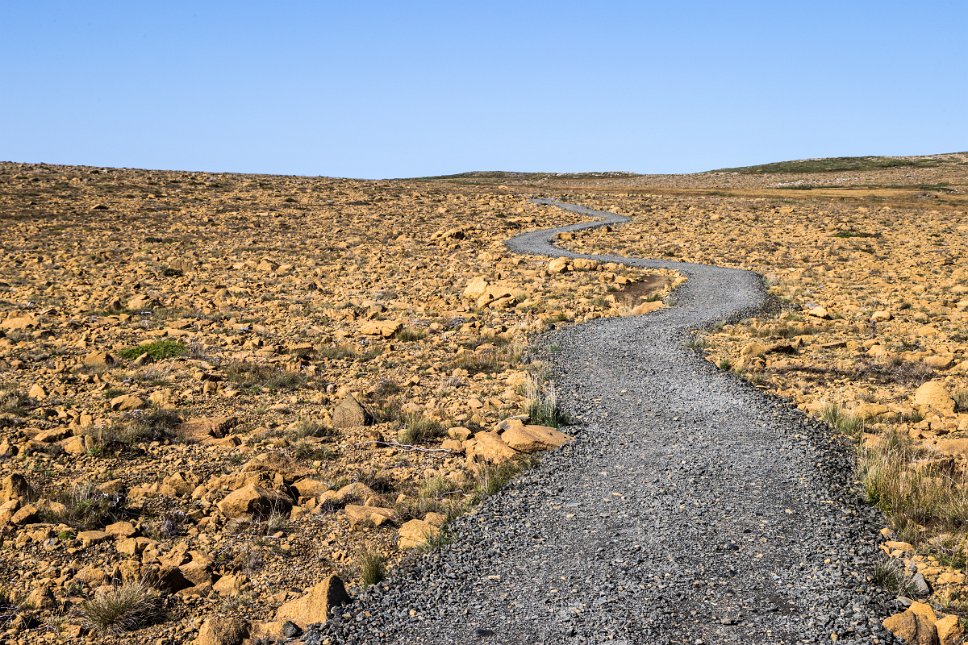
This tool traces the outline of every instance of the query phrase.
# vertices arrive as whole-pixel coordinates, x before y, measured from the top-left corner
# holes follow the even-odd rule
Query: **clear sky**
[[[7,0],[0,9],[0,160],[195,170],[257,172],[378,178],[450,173],[470,170],[683,172],[806,157],[878,154],[922,154],[968,150],[968,1],[821,1],[517,2],[352,2],[79,1]]]

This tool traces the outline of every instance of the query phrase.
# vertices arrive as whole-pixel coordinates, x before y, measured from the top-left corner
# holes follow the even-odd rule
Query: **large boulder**
[[[291,506],[290,502],[282,496],[274,494],[254,484],[249,484],[230,493],[221,501],[217,505],[221,512],[230,519],[239,517],[266,516],[274,511],[287,512]]]
[[[334,428],[352,428],[372,425],[374,420],[373,415],[351,395],[347,395],[334,409],[332,413],[332,424]]]
[[[945,385],[942,381],[935,380],[924,383],[914,392],[914,404],[919,408],[926,411],[932,411],[942,415],[949,415],[954,413],[955,403],[950,393]]]
[[[502,440],[511,448],[520,452],[528,453],[551,449],[562,446],[570,440],[568,436],[552,427],[536,425],[513,425],[501,435]]]
[[[469,460],[474,461],[482,461],[490,463],[500,463],[510,460],[519,453],[503,441],[497,432],[478,432],[470,439],[463,443]]]

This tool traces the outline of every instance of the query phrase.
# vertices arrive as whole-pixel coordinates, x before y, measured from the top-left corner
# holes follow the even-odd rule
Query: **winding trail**
[[[563,407],[580,421],[575,442],[543,458],[539,465],[483,504],[478,512],[454,521],[456,540],[364,592],[347,617],[338,617],[307,635],[306,642],[441,644],[639,643],[643,644],[800,643],[846,642],[850,643],[895,642],[878,624],[887,600],[866,582],[876,557],[877,513],[859,501],[852,482],[853,461],[849,451],[829,440],[823,428],[783,402],[714,367],[686,345],[691,330],[748,315],[764,307],[766,296],[760,277],[748,271],[676,262],[578,254],[554,246],[556,234],[628,221],[619,215],[546,200],[535,200],[597,220],[515,236],[506,244],[514,252],[552,256],[585,257],[637,267],[675,269],[689,280],[675,291],[672,306],[646,316],[598,320],[548,334],[541,344],[557,348],[549,355]]]

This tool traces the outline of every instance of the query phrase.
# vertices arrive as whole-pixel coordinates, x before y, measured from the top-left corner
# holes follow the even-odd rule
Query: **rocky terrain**
[[[603,265],[521,258],[507,253],[502,242],[516,231],[560,222],[564,214],[533,205],[518,191],[410,182],[374,182],[2,164],[0,168],[0,225],[5,267],[0,282],[0,504],[3,636],[9,642],[124,641],[115,634],[136,628],[141,642],[217,642],[227,634],[279,637],[287,620],[302,626],[325,619],[311,595],[346,590],[351,594],[440,533],[442,525],[500,487],[526,455],[565,442],[543,367],[524,356],[528,337],[556,326],[657,308],[676,277]]]
[[[594,319],[651,312],[681,279],[671,271],[640,271],[615,264],[522,257],[508,252],[503,241],[519,232],[569,223],[569,215],[528,202],[544,194],[633,216],[623,227],[561,235],[560,244],[582,251],[691,261],[751,269],[766,276],[779,311],[710,331],[694,341],[710,360],[787,399],[857,441],[861,482],[892,522],[885,530],[885,562],[870,576],[913,605],[888,621],[902,637],[957,644],[959,618],[968,615],[965,472],[968,455],[968,284],[964,261],[968,231],[968,167],[962,154],[880,164],[742,169],[685,176],[473,176],[390,182],[0,164],[0,226],[5,266],[0,278],[0,524],[4,639],[10,642],[126,641],[224,643],[293,637],[401,561],[448,538],[447,523],[495,491],[534,454],[570,441],[546,367],[526,350],[537,333]]]

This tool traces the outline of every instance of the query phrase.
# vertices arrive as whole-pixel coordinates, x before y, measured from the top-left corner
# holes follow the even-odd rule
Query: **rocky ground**
[[[634,216],[622,229],[562,235],[562,243],[576,249],[749,268],[763,273],[785,306],[779,314],[724,327],[702,338],[710,359],[795,402],[858,440],[865,484],[893,519],[889,563],[873,575],[904,597],[921,597],[941,616],[965,616],[964,456],[966,402],[966,167],[963,154],[879,168],[744,170],[686,176],[475,176],[436,180],[383,182],[0,164],[0,226],[5,268],[0,277],[0,502],[3,639],[108,642],[129,626],[145,642],[235,642],[322,620],[344,586],[352,597],[408,553],[438,542],[439,526],[475,505],[513,474],[523,455],[564,442],[545,370],[525,352],[528,340],[543,331],[599,318],[653,311],[678,279],[670,272],[513,256],[502,243],[517,232],[567,223],[568,215],[529,203],[533,195],[552,195]],[[135,608],[130,625],[116,619],[118,606]]]
[[[560,222],[564,214],[532,205],[521,191],[408,182],[371,182],[3,164],[0,168],[0,225],[5,267],[0,280],[0,503],[3,636],[6,640],[110,642],[113,633],[136,627],[141,641],[180,643],[193,638],[205,622],[278,637],[285,618],[305,624],[321,618],[298,599],[329,575],[337,573],[351,594],[438,532],[440,525],[491,493],[512,469],[494,464],[567,441],[554,427],[553,396],[538,364],[524,364],[528,337],[560,325],[655,308],[675,277],[608,266],[522,258],[508,254],[502,242],[516,231]],[[122,621],[125,606],[135,619]]]

